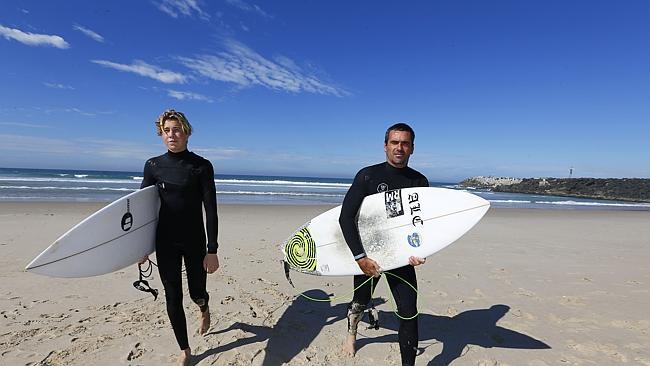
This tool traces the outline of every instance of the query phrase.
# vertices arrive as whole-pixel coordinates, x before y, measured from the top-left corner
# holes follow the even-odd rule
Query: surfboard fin
[[[294,288],[296,288],[295,287],[290,277],[290,267],[288,263],[286,261],[282,260],[281,261],[283,265],[285,276],[290,285]]]

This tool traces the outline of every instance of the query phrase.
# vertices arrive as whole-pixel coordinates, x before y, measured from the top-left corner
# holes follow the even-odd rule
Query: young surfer
[[[414,187],[428,187],[429,183],[424,175],[407,166],[410,157],[414,150],[415,133],[411,127],[403,123],[397,123],[386,130],[384,147],[386,158],[385,162],[363,168],[357,174],[343,201],[339,222],[345,239],[357,263],[365,275],[354,276],[354,292],[353,299],[348,308],[348,333],[343,346],[343,353],[353,357],[356,352],[356,340],[357,326],[369,302],[381,272],[379,265],[367,255],[361,242],[356,222],[358,212],[364,198],[369,195],[386,191]],[[417,293],[409,285],[417,288],[416,275],[413,266],[419,265],[425,262],[423,258],[409,257],[409,265],[387,271],[399,277],[391,276],[386,277],[397,306],[397,311],[401,318],[398,334],[402,365],[414,365],[418,342],[417,307]],[[366,282],[368,276],[378,277],[373,281]]]
[[[199,307],[201,314],[199,334],[205,334],[210,326],[209,296],[206,290],[206,281],[207,273],[213,273],[220,267],[217,255],[217,239],[218,225],[216,195],[213,167],[209,161],[187,150],[188,139],[192,132],[192,127],[183,113],[168,109],[156,120],[156,129],[168,151],[164,154],[150,159],[145,164],[141,188],[156,184],[158,188],[161,202],[156,237],[156,255],[160,277],[165,291],[167,312],[177,341],[181,351],[177,365],[188,365],[191,358],[191,351],[188,340],[186,320],[183,308],[182,295],[182,262],[185,266],[190,297]],[[206,225],[203,220],[203,208],[205,209]],[[206,226],[207,228],[207,249],[206,246]]]

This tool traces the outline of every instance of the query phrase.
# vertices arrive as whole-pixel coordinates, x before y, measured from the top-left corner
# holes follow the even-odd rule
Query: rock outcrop
[[[461,182],[460,186],[488,189],[497,192],[504,192],[563,196],[596,199],[615,200],[639,202],[650,202],[650,179],[630,178],[623,178],[619,179],[609,178],[604,179],[598,178],[528,178],[524,179],[501,177],[472,177]]]

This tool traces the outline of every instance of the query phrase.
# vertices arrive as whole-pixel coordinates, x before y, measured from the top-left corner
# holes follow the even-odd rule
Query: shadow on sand
[[[208,350],[192,358],[193,365],[210,356],[250,344],[267,341],[262,364],[266,366],[288,363],[304,349],[308,347],[322,330],[324,326],[346,319],[347,303],[331,306],[330,302],[316,302],[299,296],[290,304],[274,326],[260,326],[237,322],[224,329],[209,333],[205,336],[223,334],[236,330],[244,331],[247,336]],[[442,351],[427,364],[433,366],[447,365],[462,356],[463,351],[469,344],[489,348],[494,347],[520,349],[551,349],[549,345],[527,335],[498,326],[497,322],[510,310],[510,306],[499,304],[486,309],[469,310],[452,317],[423,314],[419,314],[419,341],[436,340],[444,345]],[[367,336],[358,338],[357,349],[369,344],[397,342],[398,318],[391,312],[380,311],[380,327],[396,331],[396,333],[372,338],[372,330],[360,330],[360,335]],[[310,290],[303,293],[311,298],[324,299],[329,296],[322,290]],[[376,305],[383,303],[384,299],[374,299]]]
[[[519,349],[551,349],[549,345],[527,335],[501,327],[496,324],[511,308],[506,305],[498,304],[486,309],[469,310],[452,317],[423,314],[419,314],[419,341],[436,340],[443,344],[442,352],[431,360],[427,365],[432,366],[448,365],[461,356],[464,349],[469,345],[475,345],[487,348],[495,347]],[[380,327],[397,331],[399,324],[397,317],[391,312],[380,311]],[[382,342],[397,342],[397,333],[373,338],[360,338],[357,343],[358,349],[368,344]],[[364,331],[366,335],[370,336],[372,331]]]
[[[262,365],[278,365],[289,362],[304,349],[308,347],[320,332],[324,326],[329,325],[346,318],[347,304],[339,304],[333,307],[329,302],[315,302],[299,296],[290,304],[274,326],[259,326],[238,322],[234,323],[227,328],[206,334],[207,337],[214,335],[227,333],[234,330],[241,330],[247,333],[247,337],[241,338],[229,343],[221,345],[194,356],[192,360],[193,365],[210,356],[243,346],[268,340],[265,350]],[[310,290],[303,293],[314,299],[325,299],[329,296],[323,290]]]

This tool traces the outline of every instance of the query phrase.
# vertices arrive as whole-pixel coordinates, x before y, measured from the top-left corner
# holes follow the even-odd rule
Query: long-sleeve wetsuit
[[[182,301],[182,261],[185,265],[190,297],[204,311],[207,307],[209,296],[206,290],[206,272],[203,266],[203,261],[206,253],[216,253],[218,246],[217,240],[218,226],[216,194],[212,164],[207,160],[187,150],[179,153],[168,152],[160,156],[149,159],[145,164],[141,188],[157,184],[161,202],[156,237],[156,255],[160,277],[165,290],[167,311],[178,343],[182,351],[189,347],[186,321]],[[207,224],[207,249],[206,246],[206,232],[203,219],[203,207]]]
[[[392,190],[415,187],[428,187],[429,183],[426,177],[410,167],[396,168],[386,162],[363,168],[358,172],[344,199],[339,220],[343,235],[356,261],[367,256],[361,242],[357,226],[357,216],[363,200],[366,196],[377,193]],[[398,335],[402,361],[403,365],[411,365],[415,364],[416,349],[418,342],[417,314],[417,293],[406,283],[398,278],[402,278],[417,289],[417,281],[415,271],[413,266],[409,265],[387,271],[399,277],[391,276],[386,277],[390,288],[397,305],[398,314],[403,318],[414,318],[409,320],[400,319],[400,325]],[[357,274],[354,278],[354,296],[349,308],[365,309],[371,298],[378,279],[373,281],[373,287],[369,281],[362,285],[369,277]]]

